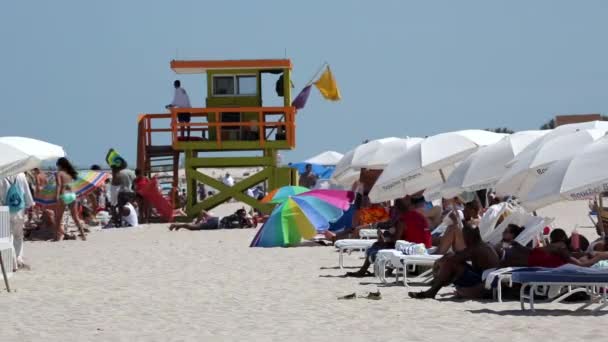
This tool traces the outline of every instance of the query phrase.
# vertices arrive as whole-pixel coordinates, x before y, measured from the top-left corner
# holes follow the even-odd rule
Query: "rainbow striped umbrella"
[[[282,203],[290,197],[296,195],[309,191],[309,189],[305,187],[297,186],[286,186],[279,188],[272,191],[261,200],[262,203],[272,203],[277,204]]]
[[[78,198],[81,198],[87,195],[100,186],[109,178],[109,174],[105,172],[91,171],[80,171],[76,180],[69,184],[73,192],[75,192]],[[49,206],[57,203],[56,196],[56,184],[52,183],[44,187],[34,198],[37,203],[42,205]]]
[[[333,190],[315,190],[288,197],[279,205],[275,208],[266,222],[260,229],[251,243],[250,247],[268,247],[291,246],[299,244],[302,239],[312,239],[317,233],[328,229],[330,224],[338,220],[343,214],[343,210],[348,209],[353,198],[352,192]]]

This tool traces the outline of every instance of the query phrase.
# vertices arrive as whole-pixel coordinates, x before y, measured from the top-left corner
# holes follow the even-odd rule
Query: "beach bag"
[[[426,248],[424,244],[407,243],[400,246],[399,249],[403,254],[408,255],[428,255],[427,249]]]
[[[16,181],[10,182],[9,180],[10,186],[6,195],[5,203],[9,208],[9,212],[14,214],[25,209],[25,197],[23,192],[20,187]]]

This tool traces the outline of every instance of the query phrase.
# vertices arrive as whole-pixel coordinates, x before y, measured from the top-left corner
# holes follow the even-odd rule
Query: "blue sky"
[[[464,128],[509,127],[516,130],[535,129],[558,113],[608,113],[608,46],[606,42],[608,1],[511,0],[507,1],[277,1],[54,1],[5,1],[0,7],[0,69],[1,81],[0,136],[17,135],[38,138],[62,145],[79,165],[102,162],[108,147],[115,147],[134,162],[137,113],[160,113],[171,99],[174,76],[168,65],[171,58],[218,59],[283,58],[286,52],[293,62],[296,93],[324,61],[330,62],[344,99],[337,103],[325,102],[315,90],[306,108],[297,115],[297,150],[283,154],[288,161],[296,161],[328,149],[344,152],[364,139],[392,136],[422,136]],[[200,75],[180,76],[194,104],[200,106],[204,103],[203,79]]]

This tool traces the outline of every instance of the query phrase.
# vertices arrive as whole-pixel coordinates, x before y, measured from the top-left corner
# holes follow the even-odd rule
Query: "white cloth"
[[[129,226],[134,227],[138,226],[138,217],[137,212],[131,203],[127,203],[124,207],[128,208],[130,213],[126,216],[122,216],[122,219],[126,226]]]
[[[224,185],[231,187],[234,186],[235,182],[232,176],[227,175],[229,176],[224,177],[223,180]]]
[[[26,208],[18,212],[10,214],[11,232],[13,240],[13,245],[16,257],[16,262],[23,263],[23,244],[24,236],[25,214],[25,209],[29,208],[35,204],[29,186],[25,173],[20,173],[15,176],[8,177],[0,180],[0,204],[5,205],[4,201],[5,201],[7,193],[12,183],[15,183],[20,189],[24,196],[25,206]]]
[[[191,108],[189,97],[187,93],[183,88],[179,87],[180,88],[175,88],[174,98],[171,104],[172,106],[180,108]]]

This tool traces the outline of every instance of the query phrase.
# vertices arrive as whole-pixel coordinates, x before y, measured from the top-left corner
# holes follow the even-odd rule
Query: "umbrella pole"
[[[605,239],[606,235],[604,226],[603,221],[602,212],[603,214],[603,197],[601,193],[598,196],[598,206],[597,210],[598,218],[598,225],[600,230],[600,234],[603,239]]]
[[[2,273],[2,274],[7,291],[7,292],[11,292],[8,280],[8,277],[5,268],[4,262],[0,251],[0,265]]]

